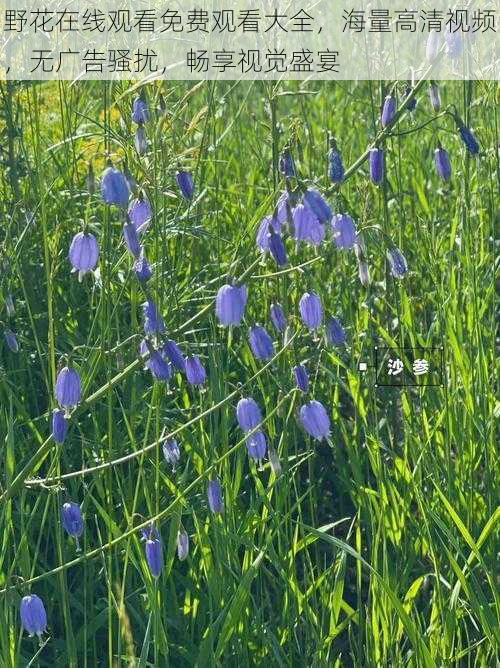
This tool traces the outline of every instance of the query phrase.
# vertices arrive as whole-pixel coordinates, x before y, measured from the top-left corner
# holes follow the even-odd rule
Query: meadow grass
[[[380,188],[370,182],[366,161],[358,161],[379,131],[379,108],[386,91],[380,83],[159,82],[145,87],[152,109],[163,95],[167,112],[146,125],[150,146],[145,156],[136,155],[130,109],[138,87],[105,81],[70,84],[2,83],[2,164],[0,172],[1,252],[0,295],[13,294],[16,311],[12,317],[0,303],[0,324],[18,334],[19,353],[1,343],[0,404],[1,479],[0,484],[0,667],[15,666],[470,666],[493,667],[498,660],[498,470],[494,433],[494,225],[498,188],[496,84],[485,82],[442,82],[443,111],[434,113],[422,85],[415,113],[404,112],[385,138],[387,178]],[[97,194],[89,195],[85,182],[88,161],[100,176],[108,154],[119,168],[124,160],[150,200],[155,214],[143,241],[155,271],[149,287],[173,337],[186,353],[201,355],[209,377],[203,390],[190,387],[179,373],[169,385],[154,381],[139,357],[144,296],[121,238],[123,218]],[[372,281],[363,288],[354,252],[338,250],[330,239],[316,250],[288,241],[289,266],[278,271],[272,258],[262,259],[254,245],[261,218],[271,213],[284,184],[278,165],[280,151],[290,143],[301,177],[328,194],[333,210],[350,214],[363,234]],[[357,362],[372,359],[375,345],[398,347],[444,347],[443,387],[376,388],[373,370],[360,375]],[[60,447],[49,436],[55,379],[62,356],[69,355],[83,382],[83,401],[71,419],[69,435]],[[268,440],[281,461],[281,472],[250,462],[234,410],[241,396],[253,396],[262,408]],[[291,368],[305,360],[311,376],[309,395],[327,405],[333,427],[329,441],[312,441],[301,428],[296,413],[305,400],[295,388]],[[338,316],[347,331],[347,346],[332,348],[301,325],[297,304],[305,291],[320,293],[326,313]],[[229,276],[245,280],[249,296],[244,325],[229,331],[218,326],[213,298]],[[277,299],[291,322],[286,339],[274,332],[276,356],[268,363],[256,361],[248,348],[247,328],[258,321],[272,331],[268,307]],[[85,221],[99,240],[101,256],[96,275],[77,280],[68,262],[68,246]],[[19,602],[28,593],[37,593],[46,605],[49,626],[40,643],[20,630]],[[140,530],[154,520],[163,538],[165,563],[159,580],[150,577]],[[86,523],[80,553],[61,525],[60,508],[66,499],[81,503]],[[349,176],[340,188],[332,188],[327,176],[328,132],[335,134]],[[454,109],[475,132],[482,148],[479,158],[468,156],[449,111]],[[410,269],[403,281],[392,278],[385,254],[390,241],[403,250]],[[224,489],[224,514],[210,514],[206,494],[208,479],[216,473]],[[174,175],[178,166],[192,170],[197,188],[192,203],[179,197]],[[450,183],[441,182],[433,165],[438,139],[450,153],[453,171]],[[163,461],[162,437],[176,431],[182,457],[175,471]],[[190,555],[182,562],[176,557],[176,537],[181,525],[190,536]]]

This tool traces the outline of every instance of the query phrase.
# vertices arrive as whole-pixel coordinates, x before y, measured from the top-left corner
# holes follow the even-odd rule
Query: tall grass
[[[1,84],[3,149],[0,176],[1,295],[14,295],[16,315],[0,310],[0,323],[18,333],[20,352],[1,348],[0,666],[494,666],[498,656],[498,592],[495,579],[498,544],[498,467],[494,436],[494,222],[498,187],[496,85],[488,82],[442,83],[443,110],[456,109],[482,144],[479,159],[467,155],[450,114],[432,112],[423,85],[415,113],[404,112],[385,140],[388,179],[381,189],[370,183],[362,156],[375,137],[383,88],[367,83],[162,83],[146,87],[152,108],[164,97],[168,112],[147,126],[151,150],[142,158],[135,153],[130,109],[137,90],[127,83],[31,84]],[[186,352],[200,354],[209,374],[204,391],[191,388],[179,374],[170,387],[153,380],[138,355],[144,297],[121,239],[122,217],[85,189],[87,163],[100,175],[108,154],[118,166],[124,161],[147,193],[156,214],[144,240],[155,271],[150,287],[170,332]],[[334,209],[351,213],[365,238],[372,282],[366,289],[359,282],[355,257],[328,241],[317,250],[288,243],[290,266],[280,273],[271,259],[260,262],[254,238],[261,219],[271,212],[284,185],[278,169],[279,152],[290,143],[301,175],[327,192]],[[445,374],[443,387],[376,388],[373,372],[359,374],[358,360],[370,361],[375,346],[444,347]],[[57,364],[67,354],[83,378],[84,396],[62,447],[52,442],[49,426]],[[281,460],[281,473],[250,463],[234,413],[240,396],[254,396],[263,409],[269,442]],[[313,442],[300,427],[296,416],[303,399],[293,387],[292,367],[305,359],[312,377],[310,395],[327,405],[332,421],[331,441]],[[307,289],[320,293],[326,310],[341,319],[349,336],[346,348],[332,348],[309,334],[299,321],[298,301]],[[268,322],[271,301],[279,300],[291,318],[288,338],[275,336],[275,357],[268,365],[255,361],[247,345],[248,325]],[[217,326],[212,300],[228,276],[245,280],[250,291],[244,326],[228,331]],[[66,249],[85,219],[102,246],[98,275],[79,282],[70,272]],[[40,642],[21,633],[18,602],[30,591],[44,599],[50,627]],[[166,566],[157,582],[150,576],[139,529],[154,519],[162,534]],[[86,526],[80,553],[61,526],[60,507],[67,498],[82,504]],[[329,131],[336,137],[349,173],[340,190],[329,188],[326,157]],[[403,249],[411,271],[403,281],[393,280],[386,263],[387,238]],[[433,155],[438,139],[449,150],[453,167],[452,182],[443,185],[434,170]],[[180,164],[195,173],[196,193],[192,204],[178,196],[173,173]],[[224,489],[225,513],[211,516],[206,499],[207,481],[216,472]],[[164,462],[160,443],[165,432],[176,432],[183,455],[175,472]],[[181,563],[176,556],[176,535],[181,524],[190,535],[190,556]]]

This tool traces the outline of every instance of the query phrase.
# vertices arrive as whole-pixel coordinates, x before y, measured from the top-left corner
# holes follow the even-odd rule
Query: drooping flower
[[[190,172],[179,170],[176,174],[176,180],[179,188],[183,197],[188,200],[192,199],[194,192],[194,182],[192,174]]]
[[[394,118],[396,113],[396,109],[397,105],[395,97],[392,95],[387,95],[384,101],[381,114],[381,124],[384,128],[391,124]]]
[[[125,176],[121,171],[114,167],[109,162],[109,166],[104,171],[101,182],[101,191],[104,202],[111,205],[115,205],[125,209],[127,208],[129,199],[130,192],[129,185]]]
[[[80,232],[74,236],[69,249],[69,259],[74,271],[78,271],[79,279],[81,279],[86,273],[94,270],[99,259],[99,248],[98,243],[94,235],[88,232]]]
[[[289,148],[285,148],[280,156],[279,165],[280,172],[286,177],[290,178],[296,176],[296,170],[294,161],[291,152]]]
[[[273,229],[275,233],[280,233],[282,225],[278,218],[274,218],[271,216],[266,216],[261,222],[258,229],[256,237],[256,244],[259,249],[264,252],[269,250],[270,233]]]
[[[15,334],[11,329],[7,328],[4,332],[4,337],[7,345],[11,352],[16,353],[19,351],[19,345],[18,340]]]
[[[321,194],[317,190],[310,188],[303,195],[303,202],[314,214],[320,223],[324,223],[329,222],[332,216],[332,211],[330,206]]]
[[[136,260],[134,264],[134,271],[138,280],[142,283],[149,281],[153,274],[151,267],[146,257],[145,253],[144,248],[142,248],[139,256]]]
[[[331,425],[330,424],[330,419],[324,406],[318,400],[312,400],[301,407],[299,413],[301,423],[306,432],[313,438],[319,440],[329,437]]]
[[[161,537],[158,531],[154,525],[152,525],[143,531],[143,540],[145,540],[145,554],[149,569],[153,578],[158,578],[161,573],[163,566],[163,549]]]
[[[123,175],[130,192],[137,196],[138,187],[137,181],[128,168],[127,164],[125,162],[123,170]]]
[[[205,369],[200,359],[197,355],[193,355],[195,356],[186,357],[185,361],[185,365],[186,377],[188,381],[191,385],[202,385],[206,382],[207,376]]]
[[[62,505],[61,514],[62,524],[66,532],[71,536],[75,538],[78,546],[78,541],[84,530],[84,523],[80,505],[73,502],[67,502]]]
[[[246,445],[248,453],[250,457],[258,462],[262,461],[266,455],[267,449],[267,440],[265,435],[263,431],[256,431],[256,432],[248,436],[246,440]]]
[[[137,129],[135,134],[134,143],[136,150],[139,155],[143,155],[147,152],[148,148],[148,142],[145,128],[143,125],[139,125]]]
[[[20,615],[22,627],[30,636],[37,635],[40,637],[46,630],[47,626],[47,617],[45,608],[42,599],[35,594],[31,594],[23,597],[20,606]]]
[[[67,412],[81,401],[81,381],[78,372],[72,367],[64,366],[59,372],[56,380],[55,391],[55,396],[61,408],[65,408]]]
[[[299,203],[295,208],[292,215],[294,230],[294,238],[298,241],[304,241],[312,245],[317,246],[321,244],[325,237],[326,233],[325,226],[321,224],[316,216],[309,207]]]
[[[262,423],[262,414],[260,408],[253,398],[249,397],[250,398],[242,398],[238,403],[236,409],[236,414],[239,426],[245,432],[250,431]]]
[[[290,220],[291,216],[291,212],[295,203],[296,195],[287,191],[283,191],[278,199],[275,209],[271,217],[272,226],[277,233],[280,233],[282,226]]]
[[[150,299],[143,304],[144,326],[144,331],[146,335],[157,334],[163,333],[165,330],[165,323],[162,317],[159,313],[156,304]]]
[[[412,112],[416,109],[417,103],[417,98],[413,95],[412,94],[407,101],[405,106],[408,111]],[[405,88],[405,98],[407,98],[410,94],[412,90],[412,88],[411,83],[407,83],[406,87]]]
[[[212,513],[222,513],[224,510],[224,506],[222,489],[219,480],[216,478],[208,481],[207,495],[209,506]]]
[[[392,275],[396,278],[400,279],[404,277],[408,271],[408,265],[406,259],[400,249],[393,247],[387,251],[387,257],[389,262]]]
[[[309,385],[309,378],[306,367],[301,364],[294,367],[293,371],[297,387],[299,389],[304,393],[308,391]]]
[[[329,177],[332,182],[336,184],[341,183],[344,179],[345,171],[341,155],[335,146],[332,146],[329,153],[328,164],[329,162]]]
[[[453,60],[458,59],[461,55],[463,51],[464,43],[461,35],[459,30],[454,31],[450,29],[446,31],[444,36],[446,45],[445,49],[447,56]]]
[[[323,319],[323,309],[320,297],[315,293],[305,293],[300,300],[299,305],[299,310],[303,323],[311,330],[317,329],[321,326]]]
[[[334,240],[338,248],[347,249],[353,248],[356,242],[357,232],[353,219],[347,214],[337,214],[333,216],[332,223],[333,234]]]
[[[141,342],[139,350],[141,355],[144,356],[149,352],[149,357],[145,364],[145,368],[149,370],[155,379],[168,382],[171,378],[172,374],[172,369],[170,364],[166,360],[163,351],[155,350],[144,338]]]
[[[369,157],[370,176],[373,183],[378,184],[382,182],[384,175],[384,153],[383,149],[377,148],[370,148]]]
[[[162,446],[164,457],[167,463],[171,465],[174,470],[178,463],[180,459],[180,448],[178,442],[174,439],[168,439],[164,441]]]
[[[339,319],[332,316],[327,320],[326,325],[326,337],[327,341],[330,345],[337,346],[343,346],[346,342],[346,334],[344,329]]]
[[[279,303],[272,303],[270,309],[270,314],[271,320],[273,324],[277,331],[282,332],[286,329],[287,321],[285,314],[282,307]]]
[[[445,181],[450,180],[452,171],[450,159],[447,151],[439,145],[435,152],[435,161],[436,169],[440,177]]]
[[[65,412],[60,409],[54,409],[52,416],[52,434],[53,438],[56,443],[60,444],[64,443],[67,435],[68,429],[68,421],[65,416]]]
[[[232,326],[241,324],[245,311],[248,295],[247,289],[245,285],[239,286],[226,284],[219,289],[216,299],[216,314],[222,326]]]
[[[250,347],[255,358],[261,360],[269,360],[274,354],[274,345],[272,340],[265,328],[259,325],[256,325],[250,329],[249,338]]]
[[[140,244],[135,226],[130,222],[124,223],[123,232],[123,236],[125,244],[128,250],[133,257],[137,259],[140,255],[142,249]]]
[[[182,528],[178,530],[177,541],[177,552],[179,560],[182,561],[186,559],[189,553],[189,537],[186,531]]]
[[[7,293],[5,297],[5,306],[8,317],[13,317],[15,314],[15,307],[13,298],[11,294]]]
[[[431,82],[429,89],[429,96],[432,108],[435,112],[439,112],[441,108],[441,99],[439,87],[436,82]]]
[[[271,230],[269,240],[269,249],[274,259],[279,267],[287,265],[288,260],[286,250],[282,237],[278,234]]]
[[[474,134],[471,129],[467,127],[462,123],[459,123],[459,132],[462,139],[468,151],[473,155],[477,155],[480,149],[479,144]]]
[[[152,218],[153,213],[152,208],[148,200],[141,195],[139,197],[133,200],[128,210],[128,215],[136,230],[139,233],[147,229]]]
[[[358,274],[361,284],[366,288],[370,283],[370,273],[368,263],[364,260],[360,259],[358,262]]]
[[[144,124],[148,122],[150,118],[149,108],[147,102],[143,96],[139,96],[134,99],[132,111],[132,120],[137,124]]]
[[[433,30],[429,32],[429,34],[426,43],[426,58],[428,62],[432,62],[436,57],[441,45],[441,34]]]
[[[180,348],[176,342],[170,339],[165,342],[163,349],[164,352],[174,367],[178,370],[184,372],[186,366],[184,357]]]

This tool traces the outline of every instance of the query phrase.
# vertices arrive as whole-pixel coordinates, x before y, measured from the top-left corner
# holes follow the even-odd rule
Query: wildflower
[[[476,138],[471,129],[467,127],[460,121],[458,121],[459,132],[462,139],[468,151],[473,155],[477,155],[480,149],[479,144]]]
[[[238,403],[236,409],[236,414],[239,426],[245,432],[250,431],[262,423],[262,414],[260,408],[253,398],[249,398],[242,398]]]
[[[432,62],[436,57],[441,45],[441,35],[436,31],[430,31],[427,39],[426,46],[426,58],[428,62]]]
[[[271,230],[279,234],[282,226],[282,224],[278,218],[274,218],[271,216],[266,216],[261,222],[258,229],[256,239],[256,244],[259,249],[264,252],[269,250],[270,234]]]
[[[148,148],[148,142],[147,138],[146,131],[143,125],[139,125],[136,131],[134,141],[135,146],[136,150],[139,155],[143,155],[147,152]]]
[[[375,147],[369,150],[369,159],[370,175],[373,183],[378,184],[382,182],[384,175],[384,150]]]
[[[134,264],[134,271],[138,280],[142,283],[145,283],[151,279],[153,273],[150,265],[146,257],[145,253],[144,248],[142,248],[139,256],[136,260]]]
[[[324,406],[318,401],[312,400],[300,408],[299,415],[301,423],[306,432],[313,438],[321,441],[321,440],[330,436],[330,420],[327,412]]]
[[[148,105],[144,97],[141,95],[135,99],[133,103],[132,116],[132,120],[137,124],[143,124],[148,122],[150,118],[149,110]]]
[[[288,261],[287,256],[286,249],[282,237],[278,234],[271,230],[269,240],[269,249],[279,267],[286,265]]]
[[[445,41],[446,45],[445,50],[450,59],[454,60],[458,59],[461,55],[463,50],[463,40],[461,36],[459,31],[453,31],[451,29],[445,32]]]
[[[165,360],[164,356],[160,351],[156,350],[144,339],[141,342],[139,349],[141,355],[145,355],[149,352],[149,357],[145,364],[145,368],[149,370],[155,379],[162,381],[169,381],[172,375],[172,370],[170,364]]]
[[[181,528],[178,533],[177,538],[177,552],[179,560],[182,561],[186,559],[189,553],[189,537],[186,531]]]
[[[4,337],[7,345],[11,352],[16,353],[19,351],[19,344],[16,336],[14,332],[10,329],[5,329],[4,333]]]
[[[285,148],[282,153],[280,157],[279,164],[279,168],[281,172],[284,176],[288,178],[296,176],[296,170],[294,161],[293,157],[289,148]]]
[[[68,430],[68,422],[66,418],[63,410],[58,409],[54,409],[52,416],[52,434],[53,438],[56,443],[60,444],[64,443]]]
[[[452,171],[449,157],[448,152],[439,145],[438,146],[435,151],[435,161],[436,169],[440,177],[445,181],[450,180]]]
[[[128,215],[135,228],[138,233],[144,231],[148,226],[153,216],[152,208],[148,200],[141,195],[132,201],[128,210]]]
[[[208,485],[207,494],[209,506],[212,513],[221,513],[224,511],[224,507],[222,489],[219,481],[216,478],[209,481]]]
[[[86,187],[89,194],[92,195],[95,193],[96,185],[95,179],[95,175],[92,162],[88,162],[88,168],[86,178]]]
[[[338,319],[334,317],[330,317],[327,321],[326,326],[326,337],[327,341],[330,345],[337,346],[343,346],[346,342],[346,334],[344,329],[341,323]]]
[[[381,114],[381,124],[384,128],[391,124],[395,116],[397,106],[395,97],[392,95],[387,95],[385,98]]]
[[[109,162],[108,165],[103,174],[101,182],[101,191],[104,202],[111,205],[111,204],[116,205],[126,210],[128,204],[130,192],[127,180],[122,172],[116,168]]]
[[[284,190],[279,197],[273,214],[270,218],[273,228],[279,234],[282,226],[290,220],[291,216],[291,211],[293,207],[293,203],[295,198],[294,194]]]
[[[415,109],[417,105],[417,99],[416,97],[412,95],[407,101],[405,106],[408,111],[413,112]],[[410,95],[412,88],[411,83],[408,83],[405,88],[405,98],[407,98],[409,94]]]
[[[79,280],[88,272],[93,271],[99,259],[99,247],[95,236],[88,232],[80,232],[75,235],[71,243],[69,250],[69,259],[74,271],[78,271]]]
[[[266,454],[267,450],[267,441],[264,432],[260,431],[257,431],[246,438],[246,445],[248,453],[250,457],[260,463],[264,458]]]
[[[408,267],[407,262],[401,250],[396,247],[393,247],[387,251],[387,256],[390,266],[392,275],[396,278],[400,279],[404,277],[408,271]]]
[[[162,446],[164,457],[167,463],[171,465],[174,470],[180,459],[180,450],[178,442],[174,439],[166,439]]]
[[[314,189],[307,189],[303,196],[303,202],[314,214],[320,223],[328,222],[332,216],[332,211],[329,205],[320,193]]]
[[[317,329],[321,326],[323,319],[323,310],[320,297],[315,293],[305,293],[302,297],[299,303],[299,310],[303,323],[311,330]]]
[[[244,316],[248,295],[246,285],[239,286],[226,284],[219,289],[216,299],[216,314],[222,326],[240,325]]]
[[[188,200],[192,199],[194,191],[194,183],[193,179],[192,174],[186,171],[177,171],[176,176],[176,180],[179,188],[183,197]]]
[[[66,413],[80,402],[81,398],[81,381],[78,372],[72,367],[64,366],[59,372],[56,380],[55,391],[55,395],[58,402],[61,407],[66,409]]]
[[[168,338],[163,347],[163,353],[167,356],[174,367],[180,371],[185,371],[186,366],[184,357],[180,348],[176,342]]]
[[[20,615],[22,627],[28,633],[30,637],[36,634],[40,637],[46,630],[47,626],[47,618],[45,608],[42,600],[36,594],[32,594],[23,597],[20,606]]]
[[[360,259],[358,262],[358,274],[361,284],[366,288],[370,283],[370,276],[369,267],[366,261]]]
[[[274,354],[274,343],[264,327],[257,325],[250,329],[249,337],[249,341],[252,352],[256,359],[267,360],[271,358]]]
[[[156,304],[149,298],[143,305],[144,325],[144,331],[146,335],[157,334],[163,333],[165,330],[165,323],[158,311]]]
[[[61,513],[62,523],[64,528],[68,534],[76,539],[77,547],[79,547],[79,539],[84,530],[84,522],[80,506],[73,502],[67,502],[62,505]]]
[[[10,317],[14,316],[15,312],[15,308],[13,298],[11,294],[7,293],[5,297],[5,306],[7,313],[8,317]]]
[[[204,367],[199,357],[195,355],[196,356],[186,357],[185,361],[185,365],[186,377],[188,381],[191,385],[203,385],[206,381],[207,375]]]
[[[337,184],[342,182],[344,179],[345,171],[341,155],[336,146],[334,141],[330,150],[328,159],[329,167],[329,177],[332,182]]]
[[[436,82],[431,82],[429,89],[429,96],[432,108],[435,112],[439,112],[441,108],[441,99],[439,87]]]
[[[309,377],[305,366],[301,364],[294,367],[293,371],[297,387],[299,389],[304,393],[308,391],[309,385]]]
[[[130,192],[132,192],[134,195],[137,194],[137,188],[138,190],[137,182],[135,178],[131,173],[128,168],[127,164],[125,163],[123,171],[123,175]]]
[[[282,306],[278,303],[273,303],[270,308],[270,314],[271,320],[273,324],[277,331],[283,332],[286,328],[287,322]]]
[[[334,240],[338,248],[348,249],[353,248],[356,241],[357,234],[355,225],[352,218],[347,214],[336,214],[332,220],[332,225]]]
[[[158,578],[163,567],[163,548],[160,535],[157,529],[152,525],[143,531],[143,540],[145,540],[145,552],[146,558],[151,574],[154,578]]]
[[[294,229],[294,238],[298,241],[304,241],[318,247],[324,239],[326,234],[325,226],[321,224],[316,216],[309,207],[299,203],[293,211],[292,218]]]
[[[125,244],[127,248],[130,253],[134,258],[138,258],[141,253],[141,245],[140,245],[135,226],[130,222],[124,224],[123,231],[123,235]]]

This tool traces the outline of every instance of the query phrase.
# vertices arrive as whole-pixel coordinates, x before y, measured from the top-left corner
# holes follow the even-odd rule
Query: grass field
[[[413,666],[496,666],[498,658],[498,468],[494,430],[494,223],[498,192],[497,85],[489,82],[441,82],[442,110],[431,109],[427,83],[418,86],[415,112],[403,107],[405,83],[396,86],[399,109],[395,121],[382,131],[379,106],[391,86],[375,82],[313,83],[159,82],[144,87],[152,118],[144,125],[149,144],[142,156],[135,149],[131,107],[140,90],[127,83],[1,83],[0,250],[0,328],[8,333],[0,344],[0,666],[175,666]],[[335,213],[350,213],[364,241],[364,252],[337,248],[330,234],[318,248],[285,238],[289,263],[281,267],[255,247],[260,220],[271,214],[284,187],[299,192],[304,185],[323,192]],[[155,215],[141,239],[154,272],[145,289],[137,279],[122,236],[124,213],[102,201],[99,183],[108,156],[120,170],[125,163],[150,202]],[[443,348],[443,385],[435,387],[377,387],[374,368],[359,372],[359,360],[372,363],[375,346],[397,348]],[[185,355],[199,355],[208,375],[204,387],[190,385],[180,372],[167,383],[153,379],[144,362],[163,336],[176,340]],[[50,432],[57,373],[68,362],[82,379],[82,400],[72,412],[64,444],[55,444]],[[235,408],[241,397],[253,397],[261,408],[270,451],[261,466],[249,458]],[[299,316],[299,301],[306,291],[320,295],[326,316],[335,315],[346,329],[346,345],[327,344],[323,329],[311,333]],[[221,328],[213,304],[219,288],[233,279],[246,284],[249,297],[242,325]],[[68,260],[69,243],[85,224],[101,248],[97,269],[78,280]],[[325,406],[332,424],[329,439],[312,440],[298,418],[300,407],[314,398]],[[38,639],[22,631],[19,608],[22,596],[37,594],[46,606],[47,630]],[[144,360],[139,355],[146,295],[155,301],[166,323],[166,335],[150,337]],[[161,536],[164,562],[159,578],[151,574],[141,533],[153,521]],[[268,361],[256,360],[248,345],[248,328],[261,323],[273,337],[275,354]],[[68,499],[81,505],[86,526],[78,544],[63,528],[60,508]],[[364,154],[377,137],[386,154],[386,176],[379,186],[371,182]],[[334,135],[347,172],[341,186],[328,179],[329,132]],[[453,113],[472,128],[480,144],[479,156],[471,156],[461,140]],[[448,150],[453,171],[449,182],[440,178],[433,162],[438,141]],[[210,512],[206,485],[216,475],[223,489],[224,513]],[[404,253],[409,269],[401,279],[393,277],[386,254],[394,245]],[[193,173],[196,192],[190,201],[181,196],[175,177],[177,168]],[[174,470],[163,456],[164,435],[176,433],[181,458]],[[278,157],[290,145],[299,177],[284,181]],[[289,318],[286,334],[274,330],[268,310],[278,300]],[[311,381],[306,397],[296,388],[291,369],[303,361]],[[189,536],[189,556],[180,561],[175,542],[182,526]],[[358,256],[369,265],[370,281],[359,282]],[[96,190],[89,194],[88,163],[96,175]]]

